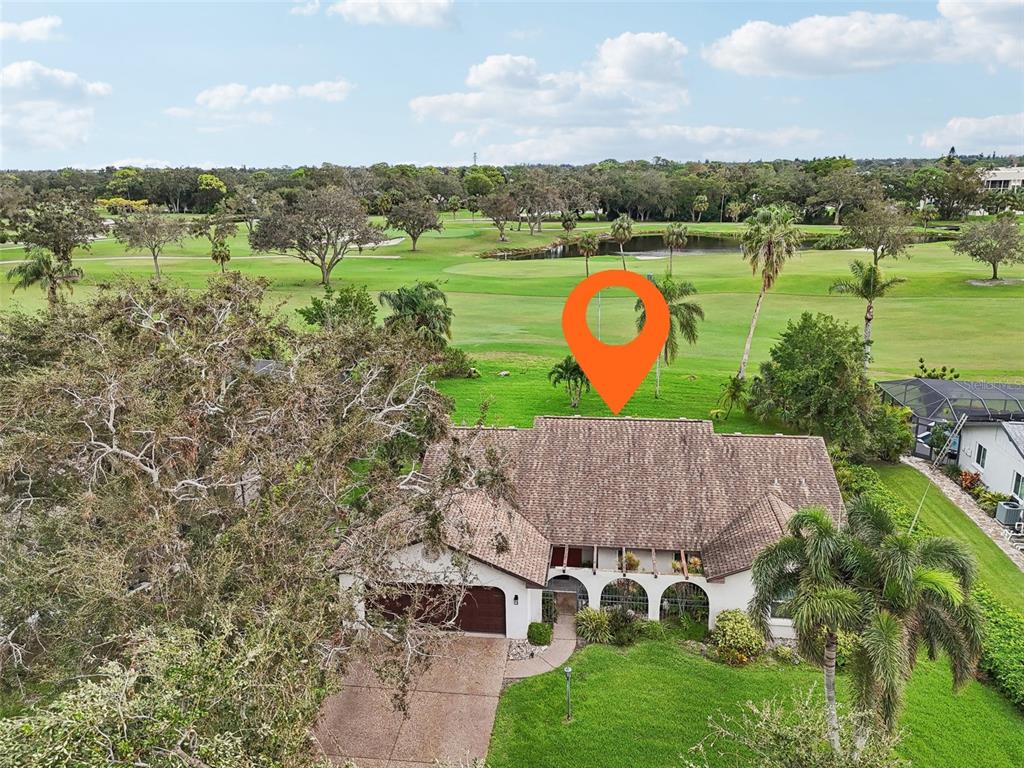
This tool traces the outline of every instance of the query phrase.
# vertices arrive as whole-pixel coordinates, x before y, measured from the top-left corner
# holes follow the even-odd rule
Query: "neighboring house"
[[[986,190],[995,191],[1006,191],[1020,189],[1024,184],[1024,167],[1001,167],[987,170],[982,173],[983,184]]]
[[[450,522],[444,551],[428,551],[421,542],[410,540],[393,561],[419,585],[447,578],[455,549],[468,555],[473,581],[456,622],[463,630],[491,632],[525,638],[529,622],[542,620],[542,603],[555,597],[575,608],[626,606],[653,620],[681,612],[714,626],[716,615],[727,608],[745,608],[753,595],[750,567],[757,552],[784,535],[787,520],[797,508],[820,504],[839,522],[844,506],[823,439],[817,437],[716,434],[710,421],[616,418],[538,417],[530,429],[451,429],[451,437],[466,454],[479,460],[489,448],[497,451],[515,490],[516,506],[494,503],[482,490],[471,491],[458,519]],[[444,443],[428,450],[422,470],[428,477],[441,466],[451,444]],[[780,617],[772,621],[773,632],[780,637],[794,636],[790,620]],[[343,588],[354,584],[352,576],[341,576]],[[471,534],[459,540],[455,531]]]
[[[931,460],[941,445],[932,450],[930,438],[936,423],[952,427],[965,417],[965,426],[980,425],[996,426],[1002,422],[1024,422],[1024,385],[942,379],[909,378],[900,380],[877,382],[877,386],[884,402],[906,407],[911,411],[910,419],[915,438],[914,455]],[[960,451],[958,434],[952,442],[949,453],[951,459],[957,459]]]
[[[958,464],[963,470],[980,473],[982,482],[989,490],[1014,496],[1018,501],[1024,501],[1024,422],[998,422],[1000,423],[967,424],[962,431]]]

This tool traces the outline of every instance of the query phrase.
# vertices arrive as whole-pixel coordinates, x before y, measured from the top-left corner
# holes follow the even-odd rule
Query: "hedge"
[[[541,622],[531,622],[528,626],[527,638],[529,643],[534,646],[547,646],[551,644],[553,632],[553,627],[549,624]]]
[[[996,688],[1020,709],[1024,710],[1024,615],[1003,605],[981,583],[976,583],[971,594],[981,610],[985,620],[982,652],[978,666]],[[881,503],[890,513],[900,528],[908,528],[913,516],[910,510],[885,486],[877,472],[869,467],[837,461],[836,472],[844,497],[848,500],[859,495],[865,495]],[[932,535],[928,526],[919,519],[914,531],[918,535]]]

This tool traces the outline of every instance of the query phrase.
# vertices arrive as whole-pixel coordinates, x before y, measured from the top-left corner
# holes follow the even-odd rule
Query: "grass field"
[[[972,521],[920,472],[906,465],[875,465],[883,482],[911,511],[916,510],[927,486],[928,491],[921,509],[921,521],[936,535],[947,536],[967,544],[974,553],[979,565],[979,579],[1004,605],[1024,614],[1024,573]]]
[[[677,642],[644,642],[625,650],[600,645],[588,646],[567,662],[573,667],[574,721],[564,723],[565,680],[560,669],[510,686],[500,698],[488,761],[490,768],[615,768],[638,765],[647,768],[680,768],[688,749],[707,732],[707,717],[720,711],[735,712],[743,701],[787,700],[793,691],[804,691],[816,683],[821,696],[821,673],[806,665],[797,667],[757,663],[738,669],[708,661],[683,649]],[[956,695],[951,693],[951,675],[946,663],[921,660],[910,681],[901,726],[905,736],[899,752],[921,768],[959,768],[969,765],[991,768],[1019,768],[1024,758],[1024,717],[993,690],[973,682]],[[840,701],[848,697],[847,679],[841,674],[838,682]]]
[[[454,341],[480,361],[481,379],[443,382],[441,387],[455,399],[457,420],[475,420],[482,402],[490,401],[489,423],[528,425],[535,414],[568,414],[567,397],[547,383],[546,372],[567,350],[560,330],[562,301],[584,274],[583,259],[504,261],[478,258],[478,254],[498,247],[495,230],[486,221],[446,218],[444,231],[422,236],[419,252],[410,252],[409,241],[345,260],[334,272],[334,280],[361,283],[374,292],[418,280],[440,280],[455,311]],[[973,286],[967,280],[987,277],[985,267],[953,254],[945,242],[914,245],[909,258],[887,265],[888,270],[909,280],[876,306],[874,377],[885,378],[912,374],[921,355],[931,364],[955,365],[965,378],[1024,381],[1024,342],[1020,311],[1024,285]],[[699,342],[663,371],[663,398],[654,400],[652,373],[622,414],[706,418],[728,376],[735,371],[759,284],[736,252],[688,254],[676,257],[676,275],[694,282],[706,314]],[[860,326],[864,308],[860,300],[828,295],[829,284],[846,273],[847,262],[860,253],[805,251],[789,264],[765,303],[753,348],[753,361],[762,360],[787,321],[805,310],[829,312]],[[272,280],[270,295],[288,310],[306,303],[318,290],[318,269],[287,257],[252,257],[242,235],[233,243],[231,268]],[[153,268],[147,256],[128,259],[115,241],[101,241],[75,259],[87,274],[74,296],[87,296],[97,283],[122,273],[148,277]],[[198,240],[169,249],[162,261],[165,278],[198,287],[217,269]],[[603,340],[624,342],[634,334],[633,296],[624,291],[609,291],[601,298]],[[41,290],[12,293],[10,283],[0,280],[0,307],[38,308],[44,302]],[[511,231],[509,247],[547,244],[561,231],[550,223],[540,235]],[[646,274],[663,272],[667,262],[627,258],[627,268]],[[737,234],[743,225],[711,223],[690,225],[691,231]],[[731,430],[776,430],[770,425],[757,425],[738,414],[724,428]],[[595,393],[584,396],[582,414],[608,413]],[[617,269],[619,258],[605,255],[592,261],[591,269]],[[0,262],[21,257],[18,248],[0,249]],[[1004,277],[1024,277],[1024,266],[1003,268]],[[586,223],[580,227],[607,230],[607,224]],[[660,224],[642,224],[636,230],[661,228]],[[814,232],[836,231],[832,227],[814,226]],[[596,302],[591,304],[591,324],[596,322]]]

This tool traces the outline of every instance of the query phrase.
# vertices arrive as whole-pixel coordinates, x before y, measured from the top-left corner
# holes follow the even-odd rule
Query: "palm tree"
[[[549,372],[548,377],[554,387],[564,385],[570,400],[570,406],[574,409],[578,408],[584,390],[590,391],[590,383],[588,378],[573,356],[567,355],[563,360],[555,364]]]
[[[664,235],[664,243],[669,248],[670,261],[668,271],[670,277],[673,273],[673,256],[676,249],[682,250],[685,246],[687,242],[687,228],[680,224],[675,223],[668,226]]]
[[[752,341],[764,297],[780,274],[787,259],[795,255],[800,244],[800,234],[796,226],[797,216],[791,208],[780,205],[770,205],[757,210],[747,223],[747,228],[742,237],[743,257],[751,264],[753,274],[761,273],[761,287],[757,298],[737,376],[744,380]]]
[[[830,292],[856,296],[866,301],[867,306],[864,318],[864,366],[866,371],[870,361],[872,324],[874,316],[874,302],[886,295],[891,288],[906,281],[902,278],[885,279],[879,266],[854,259],[850,264],[852,279],[837,280],[830,288]]]
[[[61,292],[66,289],[69,293],[73,291],[73,284],[82,279],[84,272],[79,268],[73,267],[69,261],[62,259],[54,260],[49,252],[37,250],[30,254],[29,259],[8,271],[7,280],[16,281],[13,290],[25,289],[38,284],[46,291],[48,304],[52,311],[61,301]]]
[[[810,508],[796,513],[789,522],[789,535],[756,556],[751,572],[756,592],[749,611],[766,633],[772,606],[780,604],[792,614],[800,651],[823,664],[826,689],[826,709],[830,725],[835,722],[834,680],[836,643],[840,629],[852,634],[851,669],[857,710],[874,713],[884,727],[893,729],[902,703],[904,688],[922,643],[933,659],[941,649],[950,659],[955,689],[971,680],[981,648],[981,612],[969,595],[977,567],[969,550],[957,541],[942,537],[922,537],[900,532],[887,509],[875,499],[860,496],[847,507],[847,524],[840,532],[824,509]],[[833,730],[831,740],[835,748],[838,732]],[[866,733],[858,738],[862,747]]]
[[[712,412],[713,418],[728,419],[734,407],[738,405],[745,405],[747,401],[747,393],[746,380],[735,375],[730,377],[723,387],[723,390],[718,402],[719,407]]]
[[[660,280],[656,279],[652,280],[667,303],[670,318],[669,331],[661,354],[656,361],[656,384],[655,397],[660,398],[660,364],[663,355],[666,364],[670,363],[678,356],[680,336],[693,346],[698,340],[698,320],[704,320],[704,312],[699,303],[684,300],[698,292],[691,282],[675,282],[671,277],[667,276]],[[639,313],[636,319],[636,326],[639,333],[646,325],[646,309],[642,300],[638,298],[634,309]]]
[[[589,267],[589,260],[598,254],[600,245],[598,235],[593,232],[584,232],[579,239],[577,244],[579,249],[580,255],[584,257],[585,261],[586,276],[590,276]]]
[[[840,750],[835,681],[839,633],[856,629],[863,609],[860,595],[843,581],[844,537],[826,510],[819,507],[809,507],[796,512],[788,521],[788,535],[766,548],[755,557],[751,571],[755,594],[749,606],[752,617],[766,635],[770,636],[769,621],[773,607],[781,603],[792,617],[800,653],[823,667],[826,712],[830,742],[835,752]]]
[[[384,320],[385,328],[404,324],[434,345],[442,348],[451,337],[451,324],[454,312],[447,304],[447,297],[435,282],[418,282],[411,286],[401,286],[397,290],[381,292],[379,297],[381,304],[391,309],[392,313]]]
[[[887,510],[873,498],[859,497],[847,509],[848,552],[845,558],[852,586],[861,596],[865,609],[853,651],[851,667],[857,708],[863,711],[875,711],[880,722],[890,730],[894,727],[903,699],[904,685],[915,664],[918,650],[923,644],[932,660],[940,649],[949,657],[955,690],[972,679],[981,648],[981,613],[970,594],[977,568],[974,557],[963,543],[946,537],[918,536],[900,532]]]
[[[620,252],[622,259],[622,269],[626,269],[624,257],[624,244],[632,238],[632,232],[633,220],[626,214],[621,214],[618,218],[613,221],[611,225],[611,237],[619,244]]]

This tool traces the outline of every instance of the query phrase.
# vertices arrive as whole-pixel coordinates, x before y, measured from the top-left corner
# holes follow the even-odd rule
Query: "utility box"
[[[1002,501],[997,504],[996,513],[995,517],[998,522],[1005,526],[1012,526],[1021,521],[1021,517],[1022,507],[1020,503],[1012,501]]]

